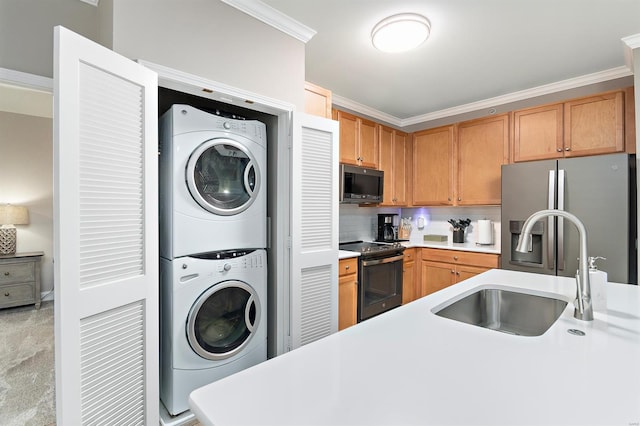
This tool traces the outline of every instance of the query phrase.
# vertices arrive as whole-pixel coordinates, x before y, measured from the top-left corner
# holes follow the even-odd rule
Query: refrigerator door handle
[[[555,269],[554,243],[555,234],[555,229],[554,225],[555,217],[549,216],[547,219],[547,264],[549,269]],[[549,170],[548,189],[548,209],[555,209],[555,170]]]
[[[565,266],[564,257],[564,220],[561,216],[556,219],[558,220],[557,224],[558,228],[557,232],[558,244],[557,253],[558,270],[564,270]],[[565,194],[565,170],[561,169],[558,172],[558,210],[565,210],[564,202]]]

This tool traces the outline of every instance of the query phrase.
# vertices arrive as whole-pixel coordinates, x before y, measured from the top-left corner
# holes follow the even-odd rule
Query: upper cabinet
[[[454,170],[455,126],[451,125],[422,131],[415,133],[413,140],[413,188],[412,195],[413,205],[420,206],[454,205]]]
[[[408,172],[410,165],[409,157],[410,158],[408,134],[390,128],[382,125],[378,125],[379,145],[379,169],[384,171],[384,194],[381,206],[404,206],[408,205],[407,194],[410,175]]]
[[[508,161],[509,115],[505,114],[414,133],[413,150],[413,205],[435,206],[440,205],[495,205],[501,203],[501,166]]]
[[[338,120],[340,124],[340,162],[343,163],[372,168],[378,168],[379,163],[378,154],[379,156],[378,135],[376,123],[339,110],[334,110],[334,119]]]
[[[504,114],[461,123],[458,126],[457,139],[457,186],[456,205],[501,205],[501,165],[508,163],[509,153],[509,114]]]
[[[624,151],[625,129],[624,91],[614,91],[561,103],[526,109],[514,112],[513,162],[611,153]]]
[[[305,81],[305,113],[306,113],[332,119],[332,92],[329,90]]]

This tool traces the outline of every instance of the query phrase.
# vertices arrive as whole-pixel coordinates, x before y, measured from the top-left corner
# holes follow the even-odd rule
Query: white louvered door
[[[338,331],[338,151],[339,129],[338,122],[305,114],[295,114],[293,122],[292,166],[291,272],[291,346],[294,349]]]
[[[62,27],[55,27],[54,61],[54,241],[56,408],[58,425],[157,425],[159,421],[158,372],[158,242],[157,201],[157,74]]]

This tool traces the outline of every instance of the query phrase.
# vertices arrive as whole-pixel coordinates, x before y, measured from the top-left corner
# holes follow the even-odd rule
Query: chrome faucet
[[[524,223],[516,249],[516,251],[524,253],[528,252],[531,245],[531,231],[535,223],[540,219],[551,216],[557,216],[565,218],[572,222],[578,230],[580,237],[580,251],[579,268],[576,274],[577,293],[575,303],[574,317],[580,320],[587,321],[593,320],[593,312],[589,276],[587,246],[587,234],[586,229],[582,221],[572,214],[563,210],[548,209],[539,211],[532,214]]]

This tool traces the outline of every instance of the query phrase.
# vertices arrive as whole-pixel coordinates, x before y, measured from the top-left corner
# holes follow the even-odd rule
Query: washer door
[[[221,360],[232,356],[240,352],[249,342],[257,329],[260,319],[261,311],[258,295],[252,287],[241,281],[231,280],[222,282],[211,287],[196,300],[189,313],[186,326],[187,338],[192,349],[201,357],[212,360]]]
[[[186,181],[190,192],[195,201],[203,208],[212,213],[220,215],[235,215],[247,209],[255,200],[260,188],[260,172],[253,156],[246,148],[236,141],[226,138],[216,138],[204,142],[190,155],[186,169]]]

